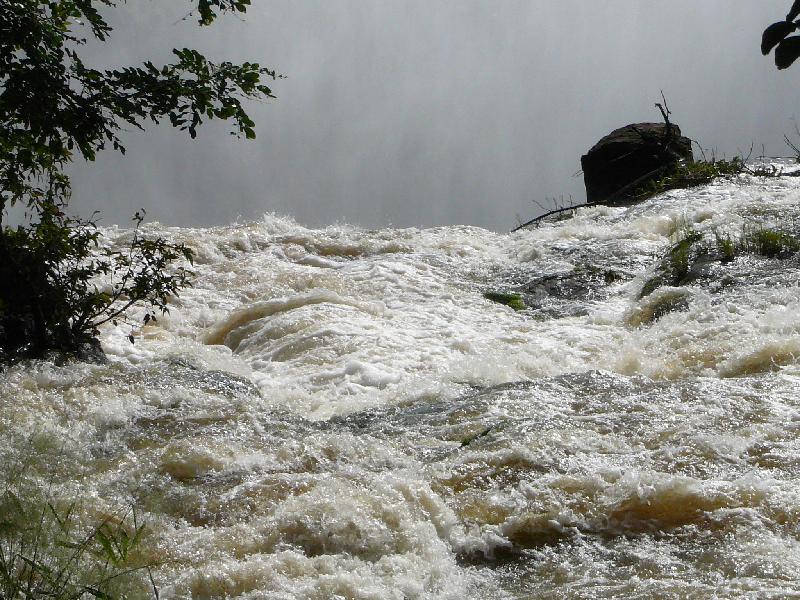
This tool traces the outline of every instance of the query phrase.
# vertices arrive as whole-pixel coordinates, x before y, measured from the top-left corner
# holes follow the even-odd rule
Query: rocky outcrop
[[[652,123],[638,123],[619,128],[604,137],[581,158],[588,203],[622,204],[631,201],[642,186],[661,176],[680,160],[693,161],[691,139],[681,135],[680,129],[676,124]]]

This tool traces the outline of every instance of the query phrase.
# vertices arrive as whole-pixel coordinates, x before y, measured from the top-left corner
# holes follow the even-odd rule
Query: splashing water
[[[800,598],[800,293],[800,262],[743,255],[683,286],[662,288],[641,300],[638,293],[679,229],[687,225],[704,234],[739,230],[745,221],[794,228],[800,213],[800,185],[795,178],[761,179],[743,177],[692,190],[674,191],[630,208],[581,208],[573,218],[507,236],[469,227],[367,231],[342,225],[311,231],[287,219],[268,215],[261,223],[200,230],[151,226],[154,232],[191,245],[197,251],[196,284],[173,303],[168,316],[136,330],[136,344],[127,342],[128,324],[102,331],[109,365],[27,363],[8,369],[0,383],[0,431],[9,443],[0,452],[5,467],[28,463],[45,484],[103,511],[134,504],[148,524],[154,578],[163,598],[459,599],[470,598]],[[489,290],[520,290],[529,309],[518,312],[482,297]],[[108,230],[113,243],[124,243],[129,231]]]

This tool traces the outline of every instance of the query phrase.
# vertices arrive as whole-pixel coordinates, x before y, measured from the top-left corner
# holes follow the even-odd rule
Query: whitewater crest
[[[0,453],[4,471],[26,472],[59,495],[78,499],[100,515],[133,505],[149,530],[144,551],[152,555],[152,574],[162,598],[386,599],[545,598],[780,598],[800,596],[800,494],[796,485],[800,460],[800,259],[744,253],[726,261],[708,260],[696,276],[643,293],[658,264],[688,229],[710,242],[755,226],[800,234],[800,184],[796,178],[761,179],[744,175],[700,188],[669,192],[632,207],[590,207],[532,230],[503,235],[468,226],[370,231],[340,224],[316,231],[271,214],[258,223],[208,229],[149,227],[176,242],[185,242],[197,252],[195,284],[171,304],[169,315],[139,329],[120,323],[101,331],[109,365],[27,363],[7,369],[0,383],[0,431],[7,443]],[[485,292],[512,292],[524,299],[525,311],[487,300]],[[124,243],[128,231],[107,230],[109,243]]]

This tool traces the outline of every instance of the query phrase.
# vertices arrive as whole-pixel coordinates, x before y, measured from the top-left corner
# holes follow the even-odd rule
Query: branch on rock
[[[639,197],[626,197],[626,193],[640,184],[666,170],[666,166],[654,170],[644,175],[616,191],[615,193],[599,201],[590,202],[562,207],[549,211],[530,220],[518,226],[510,232],[512,233],[538,223],[551,216],[580,208],[607,205],[611,202],[616,202],[615,205],[619,205],[621,200],[624,203],[634,203]]]

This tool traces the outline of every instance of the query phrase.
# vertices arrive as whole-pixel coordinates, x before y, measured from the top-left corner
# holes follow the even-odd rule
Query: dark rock
[[[593,287],[582,274],[575,271],[570,272],[544,275],[529,282],[525,287],[525,292],[532,295],[540,305],[549,298],[564,300],[585,300],[589,298]]]
[[[640,123],[624,126],[604,137],[581,158],[581,162],[587,194],[587,202],[604,202],[608,204],[623,204],[634,199],[636,193],[643,185],[661,176],[680,160],[693,161],[691,139],[681,135],[678,125],[670,125],[669,134],[665,123]]]
[[[632,278],[634,276],[623,271],[590,264],[579,264],[571,270],[547,273],[537,273],[535,277],[524,282],[518,282],[517,287],[526,305],[531,311],[532,318],[559,318],[584,316],[588,314],[590,303],[608,297],[608,286],[614,283]]]
[[[671,246],[668,251],[658,262],[651,277],[645,282],[639,295],[640,299],[648,296],[663,286],[679,287],[691,282],[699,274],[692,268],[708,250],[702,244],[702,235],[696,232],[692,232]]]
[[[483,295],[486,299],[509,307],[517,311],[524,310],[527,308],[521,295],[517,293],[502,292],[494,291],[486,291]]]
[[[78,344],[74,352],[75,358],[81,361],[96,364],[108,364],[108,359],[99,340],[95,338],[90,338]]]
[[[63,340],[59,347],[48,348],[29,353],[25,358],[42,359],[53,363],[60,366],[76,360],[82,362],[94,364],[106,364],[109,362],[99,340],[86,335],[79,337],[71,337],[67,340]]]
[[[627,278],[625,274],[615,270],[589,265],[579,265],[570,271],[545,274],[532,279],[523,286],[523,291],[534,298],[540,303],[548,299],[583,301],[604,296],[603,287]]]

